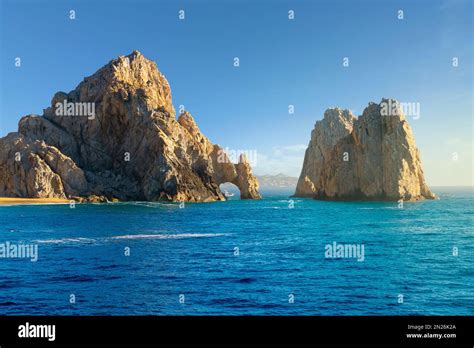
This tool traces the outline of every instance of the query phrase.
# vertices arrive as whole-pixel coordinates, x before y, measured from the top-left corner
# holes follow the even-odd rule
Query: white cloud
[[[303,144],[297,144],[291,145],[273,147],[270,152],[260,151],[258,153],[258,164],[253,168],[254,174],[261,175],[267,174],[274,175],[281,173],[290,176],[299,177],[304,158],[304,153],[307,146]]]

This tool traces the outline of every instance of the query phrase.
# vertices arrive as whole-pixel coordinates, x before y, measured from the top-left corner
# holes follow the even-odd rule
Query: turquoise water
[[[233,200],[226,202],[187,204],[182,209],[176,204],[155,203],[77,204],[73,210],[69,205],[0,206],[0,242],[38,244],[38,262],[23,258],[0,258],[0,314],[61,315],[394,315],[474,315],[474,271],[473,192],[469,189],[434,189],[441,200],[407,203],[400,209],[397,203],[377,202],[327,202],[295,198],[293,208],[289,207],[289,192],[264,192],[265,199],[258,201]],[[364,262],[353,258],[325,258],[325,246],[334,242],[364,245]],[[453,248],[457,248],[459,255],[453,256]],[[76,303],[70,303],[72,293]]]

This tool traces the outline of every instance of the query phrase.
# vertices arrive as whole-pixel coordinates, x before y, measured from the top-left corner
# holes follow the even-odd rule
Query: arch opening
[[[240,191],[238,187],[234,184],[229,182],[226,182],[221,184],[220,183],[219,187],[222,192],[227,200],[239,199],[240,197]]]

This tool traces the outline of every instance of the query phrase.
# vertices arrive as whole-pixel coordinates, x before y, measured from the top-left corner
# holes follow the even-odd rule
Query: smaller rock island
[[[425,183],[419,152],[416,146],[412,131],[402,109],[398,107],[387,115],[383,112],[387,105],[400,105],[395,99],[382,99],[380,104],[371,102],[360,117],[355,117],[350,111],[337,108],[327,109],[322,120],[316,122],[306,153],[295,193],[295,197],[309,197],[325,200],[362,200],[413,201],[436,198]]]

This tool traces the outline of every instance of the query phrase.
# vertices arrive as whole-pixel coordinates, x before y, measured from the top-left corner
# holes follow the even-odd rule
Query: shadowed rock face
[[[349,110],[329,109],[325,112],[323,120],[317,121],[307,149],[301,174],[298,181],[295,196],[334,200],[401,200],[410,201],[436,198],[425,182],[418,149],[417,150],[411,129],[401,109],[393,115],[381,116],[381,108],[388,103],[395,104],[394,100],[383,99],[380,104],[370,103],[358,119]]]
[[[158,70],[154,63],[135,50],[132,54],[115,59],[79,84],[76,89],[69,93],[57,92],[52,100],[51,107],[45,109],[42,116],[28,115],[20,120],[18,133],[11,133],[0,140],[0,196],[19,197],[49,197],[86,199],[91,196],[98,199],[190,201],[194,202],[226,200],[218,185],[229,181],[239,187],[242,199],[260,199],[257,182],[246,159],[241,157],[239,164],[233,164],[219,146],[211,143],[200,131],[193,118],[188,112],[183,112],[176,121],[169,83]],[[76,107],[74,115],[58,115],[59,106],[76,105],[94,107],[95,116],[81,114]]]

